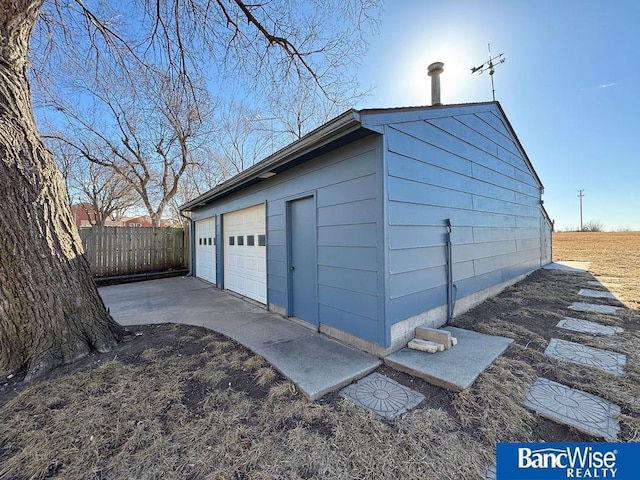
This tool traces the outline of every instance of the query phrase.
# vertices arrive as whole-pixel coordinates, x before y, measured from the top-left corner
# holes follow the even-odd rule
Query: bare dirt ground
[[[523,395],[539,375],[609,399],[622,407],[620,441],[640,441],[640,318],[639,307],[640,234],[555,234],[554,259],[593,261],[592,275],[579,276],[555,271],[540,271],[455,320],[454,325],[509,337],[516,340],[465,393],[452,393],[382,366],[380,372],[423,393],[427,398],[417,409],[391,422],[380,420],[333,394],[311,404],[260,357],[224,337],[201,328],[171,324],[137,327],[110,355],[95,354],[51,374],[49,378],[28,386],[20,382],[21,376],[0,380],[0,479],[56,478],[73,479],[317,479],[480,479],[494,459],[496,441],[592,441],[597,439],[542,418],[520,406]],[[627,373],[622,378],[546,358],[542,353],[552,336],[624,353],[628,355]],[[587,280],[604,280],[630,309],[616,316],[582,315],[567,309]],[[574,334],[554,328],[558,320],[569,314],[625,328],[624,335],[612,338]]]

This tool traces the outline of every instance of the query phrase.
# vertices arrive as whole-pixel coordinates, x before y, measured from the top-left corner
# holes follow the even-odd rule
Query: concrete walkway
[[[98,290],[115,320],[124,325],[163,323],[178,323],[205,327],[228,336],[265,358],[278,371],[294,383],[305,396],[312,400],[318,399],[327,393],[337,390],[366,375],[382,364],[378,358],[330,339],[324,335],[269,312],[262,306],[246,301],[193,277],[178,277],[130,284],[103,287]]]

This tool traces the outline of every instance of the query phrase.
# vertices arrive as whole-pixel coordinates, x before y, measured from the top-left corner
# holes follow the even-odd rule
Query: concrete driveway
[[[131,325],[161,323],[178,323],[205,327],[228,336],[265,358],[277,370],[293,382],[312,401],[330,392],[337,390],[376,369],[382,363],[378,358],[333,340],[320,333],[301,326],[276,314],[268,312],[264,307],[229,294],[193,277],[176,277],[165,279],[101,287],[99,291],[113,318],[122,325]]]

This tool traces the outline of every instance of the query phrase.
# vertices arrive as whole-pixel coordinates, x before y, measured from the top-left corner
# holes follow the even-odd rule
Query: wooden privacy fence
[[[187,267],[188,243],[184,229],[180,228],[111,227],[104,227],[94,226],[89,228],[80,228],[79,232],[87,258],[94,276],[98,277],[124,275],[166,270],[182,269]]]

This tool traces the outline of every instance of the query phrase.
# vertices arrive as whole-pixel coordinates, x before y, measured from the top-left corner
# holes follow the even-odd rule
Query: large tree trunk
[[[49,151],[45,148],[40,138],[33,115],[31,94],[27,74],[29,40],[41,6],[42,0],[13,0],[0,6],[0,373],[15,371],[23,367],[28,368],[27,379],[32,379],[58,365],[70,362],[85,355],[93,348],[104,353],[114,347],[121,333],[121,328],[108,314],[93,281],[69,207],[62,178]]]

